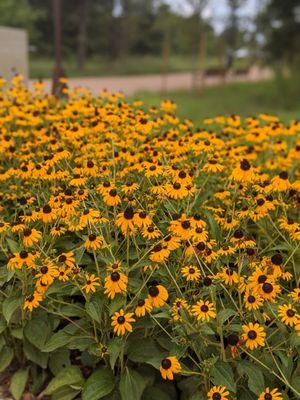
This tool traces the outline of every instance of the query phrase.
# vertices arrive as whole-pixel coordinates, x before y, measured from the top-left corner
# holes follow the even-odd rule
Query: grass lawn
[[[142,56],[135,56],[131,55],[124,60],[112,61],[103,57],[91,57],[87,60],[84,71],[78,71],[75,58],[65,58],[63,61],[65,73],[68,77],[89,76],[127,75],[138,74],[162,73],[162,58],[159,56],[148,55]],[[50,78],[52,75],[54,63],[53,59],[47,58],[42,58],[32,55],[31,55],[29,64],[30,72],[30,78],[35,79],[41,79]],[[169,62],[169,72],[177,72],[192,71],[192,59],[190,56],[172,55]],[[219,66],[219,62],[217,58],[208,57],[205,66],[206,68]],[[242,67],[247,65],[247,60],[238,60],[236,67]]]
[[[206,88],[200,93],[194,93],[190,91],[176,91],[163,94],[146,92],[139,92],[132,98],[144,100],[146,106],[153,105],[158,105],[162,99],[167,98],[174,100],[178,105],[178,109],[180,117],[187,117],[198,123],[206,117],[221,114],[239,114],[243,116],[256,115],[263,112],[278,115],[282,120],[286,121],[300,118],[300,98],[299,94],[300,84],[300,79],[294,78],[292,79],[266,81],[255,83],[237,83],[220,86]]]

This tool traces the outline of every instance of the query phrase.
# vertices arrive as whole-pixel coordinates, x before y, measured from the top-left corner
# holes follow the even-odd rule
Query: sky
[[[223,30],[227,20],[229,13],[228,5],[227,4],[227,0],[210,0],[206,8],[203,13],[203,17],[210,20],[216,32],[219,33]],[[239,12],[240,16],[250,20],[256,15],[257,11],[261,6],[263,2],[262,0],[245,0],[244,4],[241,8]],[[185,14],[190,14],[192,9],[189,4],[188,0],[166,0],[170,5],[174,11]],[[251,24],[250,22],[247,23]]]

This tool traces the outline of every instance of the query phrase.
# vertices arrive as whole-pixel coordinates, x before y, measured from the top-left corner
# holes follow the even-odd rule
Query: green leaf
[[[49,365],[49,367],[53,375],[57,375],[60,371],[70,365],[71,365],[70,358],[70,350],[66,348],[62,348],[50,354]]]
[[[231,317],[236,315],[236,311],[232,309],[228,308],[230,309],[226,309],[222,310],[218,313],[218,317],[221,323],[222,324],[223,324]]]
[[[57,390],[51,397],[52,400],[71,400],[75,398],[80,392],[80,390],[74,389],[70,387],[66,386]]]
[[[158,344],[154,340],[148,339],[140,339],[140,340],[133,338],[130,343],[127,352],[128,357],[131,361],[136,362],[142,363],[144,362],[149,364],[156,368],[159,368],[161,361],[165,356],[164,352]]]
[[[20,249],[19,246],[18,242],[15,241],[9,238],[6,238],[7,243],[9,248],[12,253],[18,253]]]
[[[22,302],[22,299],[19,297],[12,296],[14,297],[8,297],[3,301],[2,310],[3,315],[7,322],[9,322],[13,314],[16,310],[17,308],[21,306]]]
[[[236,391],[236,386],[234,381],[234,377],[232,369],[229,363],[226,363],[222,361],[217,361],[213,366],[211,370],[212,380],[215,386],[216,385],[221,385],[225,386],[231,391],[235,393]]]
[[[248,379],[248,386],[251,391],[257,395],[258,395],[263,391],[265,387],[264,376],[261,370],[254,364],[248,361],[243,360],[245,361],[241,361],[238,365],[237,370],[240,376],[243,375],[247,375]]]
[[[110,340],[107,345],[109,354],[110,361],[110,365],[112,369],[114,368],[116,361],[121,351],[124,346],[124,342],[123,342],[122,338],[115,337]]]
[[[144,391],[142,398],[144,400],[151,400],[155,399],[162,400],[172,400],[172,397],[161,388],[158,386],[150,386],[152,387],[147,387]]]
[[[291,382],[291,386],[296,390],[297,390],[298,393],[300,393],[300,376],[295,376],[292,380]]]
[[[112,392],[115,384],[115,378],[111,370],[107,368],[103,367],[93,373],[87,380],[84,386],[82,393],[82,400],[97,400],[102,398]]]
[[[0,334],[6,329],[7,325],[7,324],[3,317],[1,315],[0,320]]]
[[[127,367],[124,374],[122,376],[119,384],[119,388],[122,400],[140,400],[147,383],[146,379],[136,371],[132,369]]]
[[[65,332],[61,330],[53,334],[49,340],[42,349],[43,352],[51,352],[69,343],[71,340],[72,339],[70,335],[69,335]]]
[[[85,306],[87,313],[92,319],[99,323],[101,322],[101,307],[99,303],[100,302],[92,301],[91,302],[87,302]]]
[[[18,371],[13,374],[9,388],[10,391],[15,400],[19,400],[21,397],[24,391],[28,377],[28,369],[24,369]]]
[[[49,326],[46,322],[40,319],[33,319],[29,321],[28,321],[24,329],[24,334],[28,341],[36,347],[42,350],[49,336],[50,331]]]
[[[57,390],[65,386],[78,385],[80,385],[79,386],[83,384],[83,379],[81,371],[79,367],[75,366],[69,366],[59,372],[50,382],[44,392],[47,395],[51,395]]]
[[[5,337],[2,335],[0,335],[0,350],[5,346],[6,342]]]
[[[10,364],[13,359],[14,356],[14,352],[12,348],[7,346],[4,346],[0,352],[0,372],[4,371]]]
[[[28,341],[29,340],[24,340],[23,345],[24,354],[26,355],[27,359],[38,365],[42,368],[44,369],[47,367],[49,355],[48,353],[44,353],[42,352]]]

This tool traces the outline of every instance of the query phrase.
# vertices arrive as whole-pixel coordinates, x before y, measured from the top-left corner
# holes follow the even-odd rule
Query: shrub
[[[26,389],[42,398],[95,400],[103,398],[128,400],[173,399],[194,400],[263,399],[268,400],[297,399],[300,391],[299,336],[299,237],[299,177],[300,125],[296,120],[285,126],[274,116],[262,114],[257,117],[222,116],[203,121],[202,127],[195,127],[191,121],[177,119],[175,103],[163,101],[159,108],[144,110],[139,102],[129,104],[122,94],[101,93],[97,98],[84,90],[65,90],[66,98],[59,100],[43,92],[41,83],[37,83],[32,94],[23,87],[21,77],[16,76],[10,87],[2,82],[0,113],[1,127],[1,223],[1,269],[0,370],[11,376],[10,390],[17,400]]]

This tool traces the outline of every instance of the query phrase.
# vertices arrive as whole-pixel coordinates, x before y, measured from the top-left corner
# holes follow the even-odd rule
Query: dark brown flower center
[[[257,334],[256,331],[252,330],[251,329],[248,333],[248,338],[251,340],[255,340],[257,338]]]
[[[120,280],[120,274],[116,271],[112,273],[111,276],[110,275],[112,281],[115,282],[116,282]]]
[[[170,359],[166,358],[167,359],[163,359],[161,363],[162,368],[166,370],[170,369],[172,364]]]
[[[201,311],[205,313],[208,312],[209,308],[208,306],[204,304],[205,305],[202,305],[200,309],[201,309]]]
[[[244,159],[243,159],[240,164],[240,168],[244,171],[250,170],[251,166],[248,160]]]
[[[250,304],[255,303],[256,300],[254,296],[253,295],[249,295],[248,297],[248,301]]]
[[[117,319],[118,324],[122,325],[123,324],[125,323],[125,317],[123,316],[119,316]]]
[[[154,298],[158,296],[159,294],[159,288],[158,290],[157,286],[151,286],[149,289],[149,295]]]
[[[50,204],[49,206],[48,204],[44,206],[43,209],[43,213],[48,214],[50,214],[52,210]]]
[[[124,212],[124,218],[128,220],[132,220],[134,216],[134,211],[132,207],[127,207]]]
[[[266,294],[267,292],[267,294],[272,292],[273,290],[273,285],[271,283],[265,282],[262,287],[262,289]]]
[[[292,318],[293,317],[295,316],[295,311],[291,309],[288,309],[286,313],[288,317]]]
[[[22,259],[26,259],[28,256],[28,252],[24,250],[22,250],[19,254],[20,258]]]

